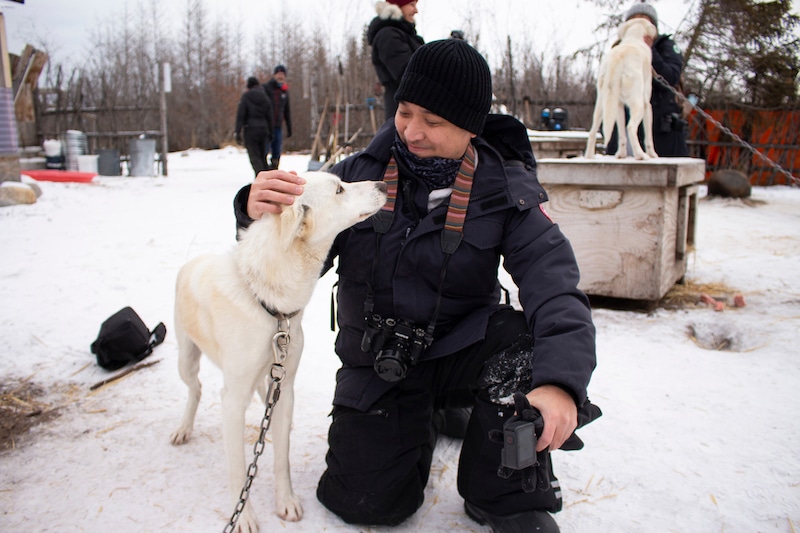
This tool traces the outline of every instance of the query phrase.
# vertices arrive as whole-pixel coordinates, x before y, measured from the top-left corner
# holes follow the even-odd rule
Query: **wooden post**
[[[0,10],[0,60],[2,64],[0,70],[0,104],[0,156],[0,181],[20,181],[20,169],[18,135],[13,105],[13,92],[9,58],[8,54],[4,16]]]
[[[311,155],[311,160],[315,161],[318,160],[322,145],[321,136],[320,138],[322,128],[327,111],[328,103],[328,98],[326,97],[323,109],[316,130],[315,136],[312,144]]]

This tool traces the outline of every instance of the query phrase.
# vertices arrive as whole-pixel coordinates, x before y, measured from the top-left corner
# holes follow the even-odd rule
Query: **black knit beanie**
[[[416,50],[408,64],[395,95],[395,100],[416,104],[438,115],[459,127],[478,135],[482,132],[492,99],[491,71],[482,55],[465,41],[454,39],[446,39],[427,43]]]

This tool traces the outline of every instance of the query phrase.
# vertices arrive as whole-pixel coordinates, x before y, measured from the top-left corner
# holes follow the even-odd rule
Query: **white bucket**
[[[98,173],[98,155],[77,155],[77,169],[79,172]]]
[[[46,157],[56,157],[62,155],[62,144],[60,140],[54,139],[48,139],[43,142],[43,147]]]

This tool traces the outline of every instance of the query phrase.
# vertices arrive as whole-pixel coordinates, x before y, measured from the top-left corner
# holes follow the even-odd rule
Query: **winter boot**
[[[466,501],[465,502],[465,512],[472,519],[482,525],[487,525],[491,528],[493,533],[529,533],[533,532],[542,533],[559,533],[560,529],[551,515],[545,511],[528,511],[506,516],[500,516],[491,514],[482,510]]]

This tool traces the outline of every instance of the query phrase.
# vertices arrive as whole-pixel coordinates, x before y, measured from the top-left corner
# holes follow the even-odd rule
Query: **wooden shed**
[[[581,272],[580,288],[589,295],[648,301],[658,301],[686,273],[687,253],[693,246],[697,206],[698,183],[704,180],[705,161],[692,158],[662,158],[646,161],[599,156],[592,160],[582,158],[562,159],[543,159],[538,161],[538,178],[550,196],[545,208],[572,243]]]

